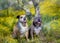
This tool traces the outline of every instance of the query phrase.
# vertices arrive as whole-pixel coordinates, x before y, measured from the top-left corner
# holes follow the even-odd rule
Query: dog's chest
[[[28,27],[26,26],[24,26],[20,23],[19,22],[19,26],[20,30],[19,28],[20,33],[26,33],[24,32],[28,31]]]
[[[36,35],[38,35],[41,29],[41,27],[36,28],[38,27],[34,27],[34,31]]]

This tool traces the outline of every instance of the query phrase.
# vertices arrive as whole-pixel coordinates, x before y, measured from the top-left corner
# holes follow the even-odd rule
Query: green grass
[[[1,22],[0,27],[1,25],[0,30],[0,42],[3,43],[60,43],[60,37],[58,36],[60,36],[59,32],[60,34],[60,30],[59,26],[60,28],[59,22],[60,20],[57,19],[56,21],[54,18],[55,17],[43,16],[42,17],[42,22],[43,26],[42,24],[43,29],[42,30],[45,36],[42,37],[47,39],[46,40],[42,40],[41,38],[36,37],[32,40],[26,41],[26,39],[25,38],[19,39],[20,38],[16,39],[12,39],[14,38],[10,35],[12,35],[11,32],[12,34],[14,24],[17,22],[16,17],[13,21],[12,26],[11,26],[7,23],[4,21],[0,21]],[[29,28],[32,23],[32,21],[30,20],[27,21],[29,26]],[[54,25],[56,25],[56,29],[52,28],[55,26],[51,27],[52,23]],[[15,23],[15,21],[16,21],[16,22]],[[6,29],[6,27],[7,27],[7,28]],[[9,29],[9,30],[8,31],[8,29]],[[57,30],[57,31],[56,32],[56,30]],[[55,33],[56,33],[56,34],[55,35]]]

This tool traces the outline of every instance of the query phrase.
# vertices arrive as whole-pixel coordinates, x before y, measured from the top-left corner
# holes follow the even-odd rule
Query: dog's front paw
[[[26,40],[29,42],[29,39]]]

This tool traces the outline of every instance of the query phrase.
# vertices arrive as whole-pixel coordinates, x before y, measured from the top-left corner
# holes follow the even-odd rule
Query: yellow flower
[[[51,21],[51,24],[50,25],[52,29],[59,29],[60,25],[60,20],[55,20]]]
[[[5,20],[4,20],[6,24],[9,24],[7,25],[12,26],[12,24],[14,20],[14,18],[12,17],[5,17]]]
[[[32,8],[31,6],[30,11],[32,14],[33,16],[35,14],[35,10],[33,6]]]
[[[40,6],[40,13],[44,15],[53,16],[57,15],[56,14],[55,11],[56,7],[55,9],[56,5],[54,2],[48,1],[43,1],[45,2],[41,2],[39,6]]]
[[[10,43],[17,43],[17,40],[16,40],[9,36],[5,37],[7,42]]]
[[[21,11],[14,11],[16,12],[15,15],[17,14],[18,15],[25,15],[27,13],[23,10],[19,10]]]

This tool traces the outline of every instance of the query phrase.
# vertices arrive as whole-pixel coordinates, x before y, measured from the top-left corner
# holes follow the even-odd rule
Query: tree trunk
[[[39,6],[40,0],[30,0],[30,4],[33,3],[35,10],[36,13],[35,14],[36,17],[39,16],[41,17],[40,14]]]

